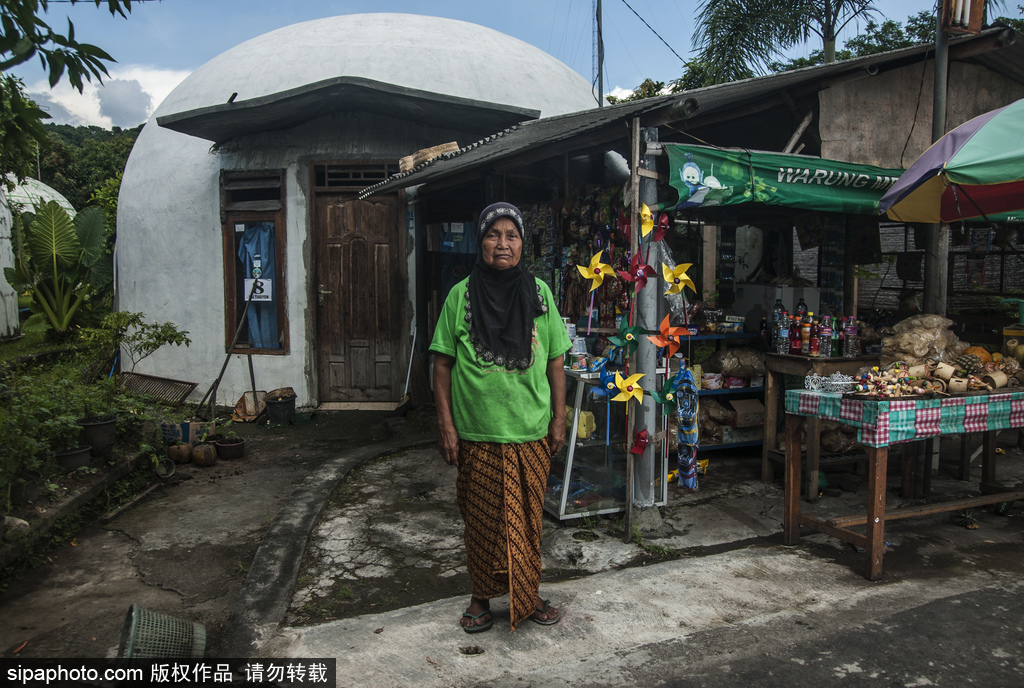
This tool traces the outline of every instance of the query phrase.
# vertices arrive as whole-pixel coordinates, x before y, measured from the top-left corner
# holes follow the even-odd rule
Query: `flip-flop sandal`
[[[530,619],[536,623],[542,625],[554,625],[560,621],[561,613],[559,609],[556,615],[553,619],[540,620],[535,615],[531,614]],[[535,607],[535,612],[538,612],[542,614],[546,614],[549,608],[550,600],[542,600],[543,607]]]
[[[486,614],[491,614],[491,610],[484,610],[484,611],[476,615],[469,614],[468,612],[464,612],[462,617],[472,619],[474,623],[471,625],[462,625],[463,630],[467,633],[479,633],[489,630],[493,624],[493,617],[482,624],[477,624],[478,619]]]

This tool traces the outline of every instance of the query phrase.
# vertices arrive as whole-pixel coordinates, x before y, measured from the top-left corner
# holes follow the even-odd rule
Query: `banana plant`
[[[23,213],[14,224],[15,266],[4,268],[4,275],[10,285],[19,292],[28,292],[31,296],[30,310],[34,314],[27,319],[22,328],[25,332],[51,330],[58,336],[68,335],[74,325],[75,317],[85,300],[112,282],[113,271],[110,256],[104,256],[105,220],[102,209],[90,207],[77,214],[73,220],[58,203],[51,201],[39,207],[37,213]]]

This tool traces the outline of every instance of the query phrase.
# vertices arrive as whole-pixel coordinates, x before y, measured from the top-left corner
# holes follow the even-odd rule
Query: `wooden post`
[[[885,549],[884,532],[885,528],[886,482],[888,447],[866,447],[869,474],[866,534],[867,541],[866,546],[865,577],[870,580],[879,580],[882,575],[882,565]]]

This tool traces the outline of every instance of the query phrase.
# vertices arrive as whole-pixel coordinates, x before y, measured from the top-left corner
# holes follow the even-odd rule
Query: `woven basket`
[[[428,148],[422,149],[413,154],[413,167],[421,165],[443,154],[459,151],[459,147],[457,142],[450,142]]]
[[[118,658],[168,658],[201,658],[205,655],[206,631],[202,624],[186,621],[167,615],[142,609],[132,604],[126,616],[118,651]]]

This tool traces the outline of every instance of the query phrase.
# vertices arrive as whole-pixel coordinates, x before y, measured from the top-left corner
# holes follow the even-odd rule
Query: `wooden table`
[[[785,395],[787,439],[785,470],[784,542],[789,545],[798,544],[801,526],[825,533],[864,549],[866,554],[864,576],[870,580],[881,579],[885,542],[884,531],[886,521],[922,515],[959,510],[1024,498],[1024,491],[1001,486],[995,483],[996,453],[995,435],[998,430],[1024,427],[1024,391],[974,396],[882,401],[862,400],[839,395],[790,389]],[[866,514],[824,520],[802,515],[799,496],[800,450],[797,432],[800,416],[824,418],[857,428],[857,440],[865,447],[868,459],[868,500]],[[889,445],[946,435],[983,432],[983,445],[980,496],[886,512],[886,476]],[[864,535],[850,529],[858,526],[866,526]]]
[[[769,483],[774,479],[773,459],[781,463],[785,457],[777,450],[777,428],[781,393],[784,389],[782,375],[806,376],[814,373],[824,377],[836,372],[851,376],[863,367],[876,365],[880,358],[876,355],[864,355],[853,358],[837,357],[825,358],[773,353],[765,353],[766,374],[765,383],[765,428],[762,452],[762,482]],[[820,424],[817,418],[808,418],[806,431],[807,443],[806,498],[812,501],[817,499],[820,457]]]

